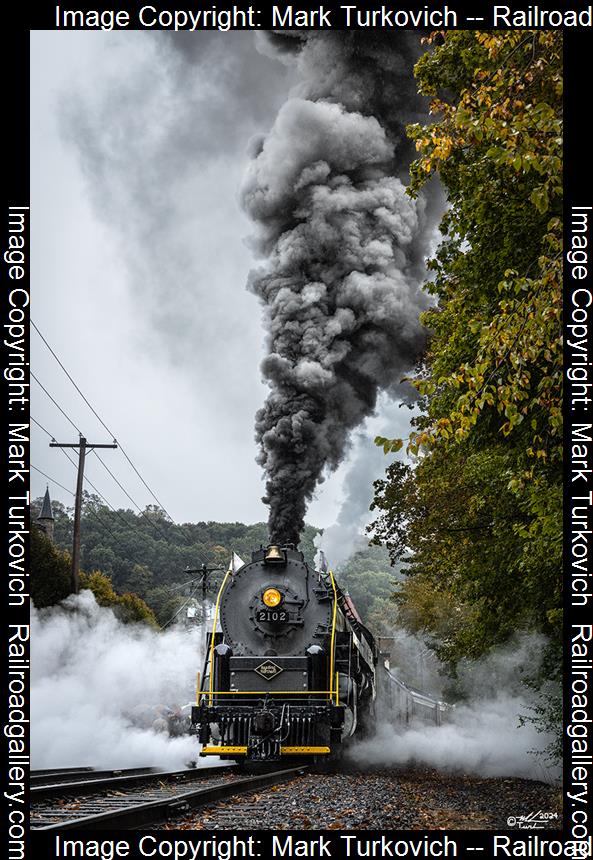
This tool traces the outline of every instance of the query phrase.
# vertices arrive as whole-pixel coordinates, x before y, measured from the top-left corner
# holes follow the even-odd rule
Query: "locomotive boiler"
[[[364,732],[373,714],[376,691],[375,673],[378,654],[373,636],[360,621],[348,597],[341,591],[331,571],[311,569],[300,552],[291,546],[270,545],[253,552],[251,562],[226,573],[215,602],[212,628],[208,635],[205,660],[192,717],[193,730],[202,744],[201,754],[240,760],[275,761],[300,755],[323,759],[338,754],[346,740]]]

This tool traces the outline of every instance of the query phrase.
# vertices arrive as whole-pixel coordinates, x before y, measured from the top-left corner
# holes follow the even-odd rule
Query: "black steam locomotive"
[[[270,545],[253,553],[251,562],[225,575],[216,600],[203,671],[192,716],[193,729],[202,744],[201,754],[240,760],[272,761],[294,756],[326,757],[339,752],[345,740],[363,732],[375,708],[377,651],[373,637],[361,622],[349,599],[338,587],[331,571],[315,571],[305,563],[303,554],[289,546]]]

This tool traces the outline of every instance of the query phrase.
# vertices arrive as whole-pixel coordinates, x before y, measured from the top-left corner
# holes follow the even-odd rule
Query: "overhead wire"
[[[121,515],[120,511],[115,509],[95,485],[87,476],[83,476],[84,482],[90,486],[94,490],[104,503],[118,518],[126,527],[128,530],[132,530],[138,526],[129,522]],[[31,420],[44,431],[49,438],[54,439],[52,435],[41,423],[31,416]],[[78,467],[76,463],[64,448],[59,449],[73,466],[77,469]]]
[[[93,508],[89,508],[88,511],[99,523],[106,532],[128,553],[127,548],[113,532],[109,526],[99,515]],[[74,497],[75,493],[65,487],[53,478],[31,463],[31,467],[52,482],[63,489],[68,493]],[[136,559],[132,559],[137,566],[142,564]]]
[[[117,442],[118,447],[133,470],[166,516],[184,538],[188,546],[195,546],[195,538],[185,530],[181,524],[177,524],[140,473],[116,436],[100,416],[66,368],[35,322],[31,319],[31,324],[49,351],[90,410],[110,436]],[[141,514],[150,524],[152,529],[169,543],[170,539],[140,507],[134,500],[96,452],[93,451],[104,467]],[[81,431],[43,385],[34,377],[39,384],[54,404],[78,432],[82,436]],[[193,551],[199,562],[204,563],[203,559]]]
[[[131,527],[124,518],[120,516],[118,511],[113,507],[98,489],[90,480],[87,476],[83,476],[83,480],[92,488],[112,512],[119,516],[123,523]],[[55,441],[55,437],[37,420],[32,416],[30,416],[31,420],[50,438]],[[73,466],[78,469],[76,462],[72,458],[65,449],[61,448],[59,449]],[[72,491],[67,490],[70,494],[75,495]],[[38,468],[37,471],[41,471]]]
[[[159,536],[169,541],[169,537],[163,532],[160,529],[150,518],[145,511],[142,510],[138,504],[125,489],[118,479],[95,450],[92,450],[95,456],[109,474],[131,502],[133,503],[142,517],[144,517]]]
[[[92,449],[94,454],[128,498],[132,502],[139,512],[159,534],[159,535],[167,540],[169,540],[168,536],[158,529],[156,525],[145,513],[125,489],[121,483],[97,453],[96,450]],[[119,515],[119,513],[105,498],[88,477],[84,476],[84,481],[89,484],[113,512]],[[55,437],[35,419],[31,415],[31,419],[38,426],[55,442]],[[71,463],[76,466],[72,458],[68,456],[66,451],[61,448],[62,452],[67,456]],[[59,405],[54,401],[60,410],[65,416],[66,414]]]
[[[167,516],[174,525],[175,522],[162,503],[148,484],[134,464],[119,440],[91,404],[64,365],[56,353],[33,320],[31,320],[31,324],[43,342],[83,400],[103,427],[112,437],[117,443],[121,452],[152,497]],[[178,527],[187,538],[182,526],[178,524]],[[188,539],[193,543],[193,537]]]
[[[58,486],[66,492],[73,496],[75,495],[74,493],[59,482],[53,478],[31,463],[31,468],[38,472],[50,481]]]
[[[122,516],[119,511],[114,508],[94,484],[87,476],[83,476],[84,481],[94,490],[104,503],[117,517],[124,525],[129,532],[134,531],[139,525],[131,523]],[[129,550],[92,507],[87,509],[111,536],[126,552],[129,556]],[[49,476],[37,467],[33,466],[31,467],[59,486],[71,495],[76,495],[57,481]],[[30,418],[50,439],[54,440],[55,438],[40,422],[31,415]],[[77,464],[65,449],[60,448],[67,460],[78,470]],[[137,559],[132,559],[133,563],[143,566]],[[182,586],[176,586],[173,588],[178,588]],[[188,585],[187,581],[184,585]]]
[[[198,581],[198,579],[194,577],[194,578],[183,583],[178,584],[171,586],[170,587],[171,590],[178,590],[183,588],[189,585],[195,585]]]
[[[169,587],[170,592],[177,590],[188,585],[192,586],[188,597],[174,614],[162,627],[162,630],[169,626],[194,597],[198,586],[198,580],[194,579],[181,584]],[[91,506],[88,511],[97,521],[102,528],[122,547],[126,554],[127,560],[131,560],[140,567],[145,566],[135,558],[130,559],[128,549],[119,538]],[[129,530],[133,530],[134,526],[121,517],[119,511],[115,510],[95,486],[87,477],[83,476],[85,482],[91,486],[110,510],[118,516]],[[75,497],[75,493],[31,463],[31,467],[69,494]],[[37,420],[33,416],[29,417],[49,438],[54,439],[53,435]],[[59,448],[73,466],[78,469],[77,465],[65,449]]]
[[[30,420],[34,422],[43,432],[45,432],[52,441],[55,441],[55,437],[53,437],[51,433],[38,421],[31,415],[30,416]]]
[[[79,435],[83,435],[78,427],[72,420],[62,407],[61,407],[50,393],[35,375],[31,370],[30,375],[37,383],[62,414],[69,422],[79,434]]]
[[[169,626],[181,612],[190,602],[194,597],[197,586],[190,592],[190,594],[187,599],[179,608],[174,614],[166,623],[162,625],[162,630]]]

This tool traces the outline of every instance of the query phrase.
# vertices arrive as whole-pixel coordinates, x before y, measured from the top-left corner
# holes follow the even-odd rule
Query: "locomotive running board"
[[[281,754],[330,754],[330,747],[326,746],[281,746]]]
[[[206,746],[200,751],[200,755],[238,754],[245,755],[247,754],[247,746]]]
[[[326,746],[281,746],[280,751],[280,755],[305,754],[330,754],[330,747]],[[202,748],[200,755],[219,755],[223,754],[246,755],[248,747],[244,746],[207,746]]]

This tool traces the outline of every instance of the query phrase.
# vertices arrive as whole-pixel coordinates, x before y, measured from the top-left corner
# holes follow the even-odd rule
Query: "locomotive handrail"
[[[303,695],[307,696],[318,695],[325,695],[329,696],[333,695],[333,690],[273,690],[253,691],[231,690],[225,691],[214,691],[212,695],[218,696],[225,695],[243,696],[250,695],[270,696],[279,695]],[[202,696],[210,695],[203,691],[199,694]]]
[[[228,578],[231,573],[231,567],[229,566],[218,593],[213,617],[212,632],[210,647],[210,667],[209,690],[209,701],[210,707],[213,703],[213,697],[214,693],[213,689],[214,675],[213,669],[214,665],[213,659],[214,655],[214,647],[216,627],[218,618],[218,613],[222,594]]]
[[[327,695],[331,701],[335,692],[336,704],[339,704],[339,692],[338,673],[336,672],[336,681],[334,690],[335,641],[338,599],[336,583],[332,571],[328,571],[334,596],[332,615],[332,626],[330,648],[330,690],[321,691],[214,691],[214,674],[213,670],[214,662],[214,651],[215,633],[218,620],[219,609],[222,595],[231,571],[230,566],[224,577],[218,593],[213,616],[212,627],[213,635],[211,636],[209,662],[210,666],[209,679],[209,689],[208,693],[209,705],[213,705],[214,695],[263,695],[272,693],[274,695],[292,693],[314,695]]]
[[[319,755],[341,750],[344,741],[355,734],[357,708],[366,716],[371,716],[376,689],[376,647],[372,636],[356,616],[331,570],[316,571],[305,563],[303,554],[284,548],[273,555],[262,548],[252,554],[252,562],[239,570],[236,582],[234,566],[225,571],[213,601],[209,638],[205,648],[205,667],[197,684],[197,706],[192,707],[191,722],[203,748],[199,755],[245,756],[255,762],[273,760],[293,754]],[[275,606],[284,599],[286,603],[282,616],[259,610],[260,600],[267,606]],[[290,636],[271,649],[266,643],[266,637]],[[279,664],[266,663],[263,654],[276,657]],[[256,674],[264,677],[266,689],[262,689]],[[276,676],[285,669],[289,669],[279,680]],[[281,571],[267,565],[279,563]],[[354,672],[359,683],[351,683]],[[308,596],[304,604],[301,595]],[[318,746],[329,741],[329,746]]]
[[[332,570],[330,570],[328,571],[334,595],[334,599],[332,617],[332,628],[330,646],[330,689],[329,698],[332,699],[334,678],[335,648],[335,636],[337,613],[337,606],[338,602],[336,585]],[[336,700],[339,694],[336,688]]]

